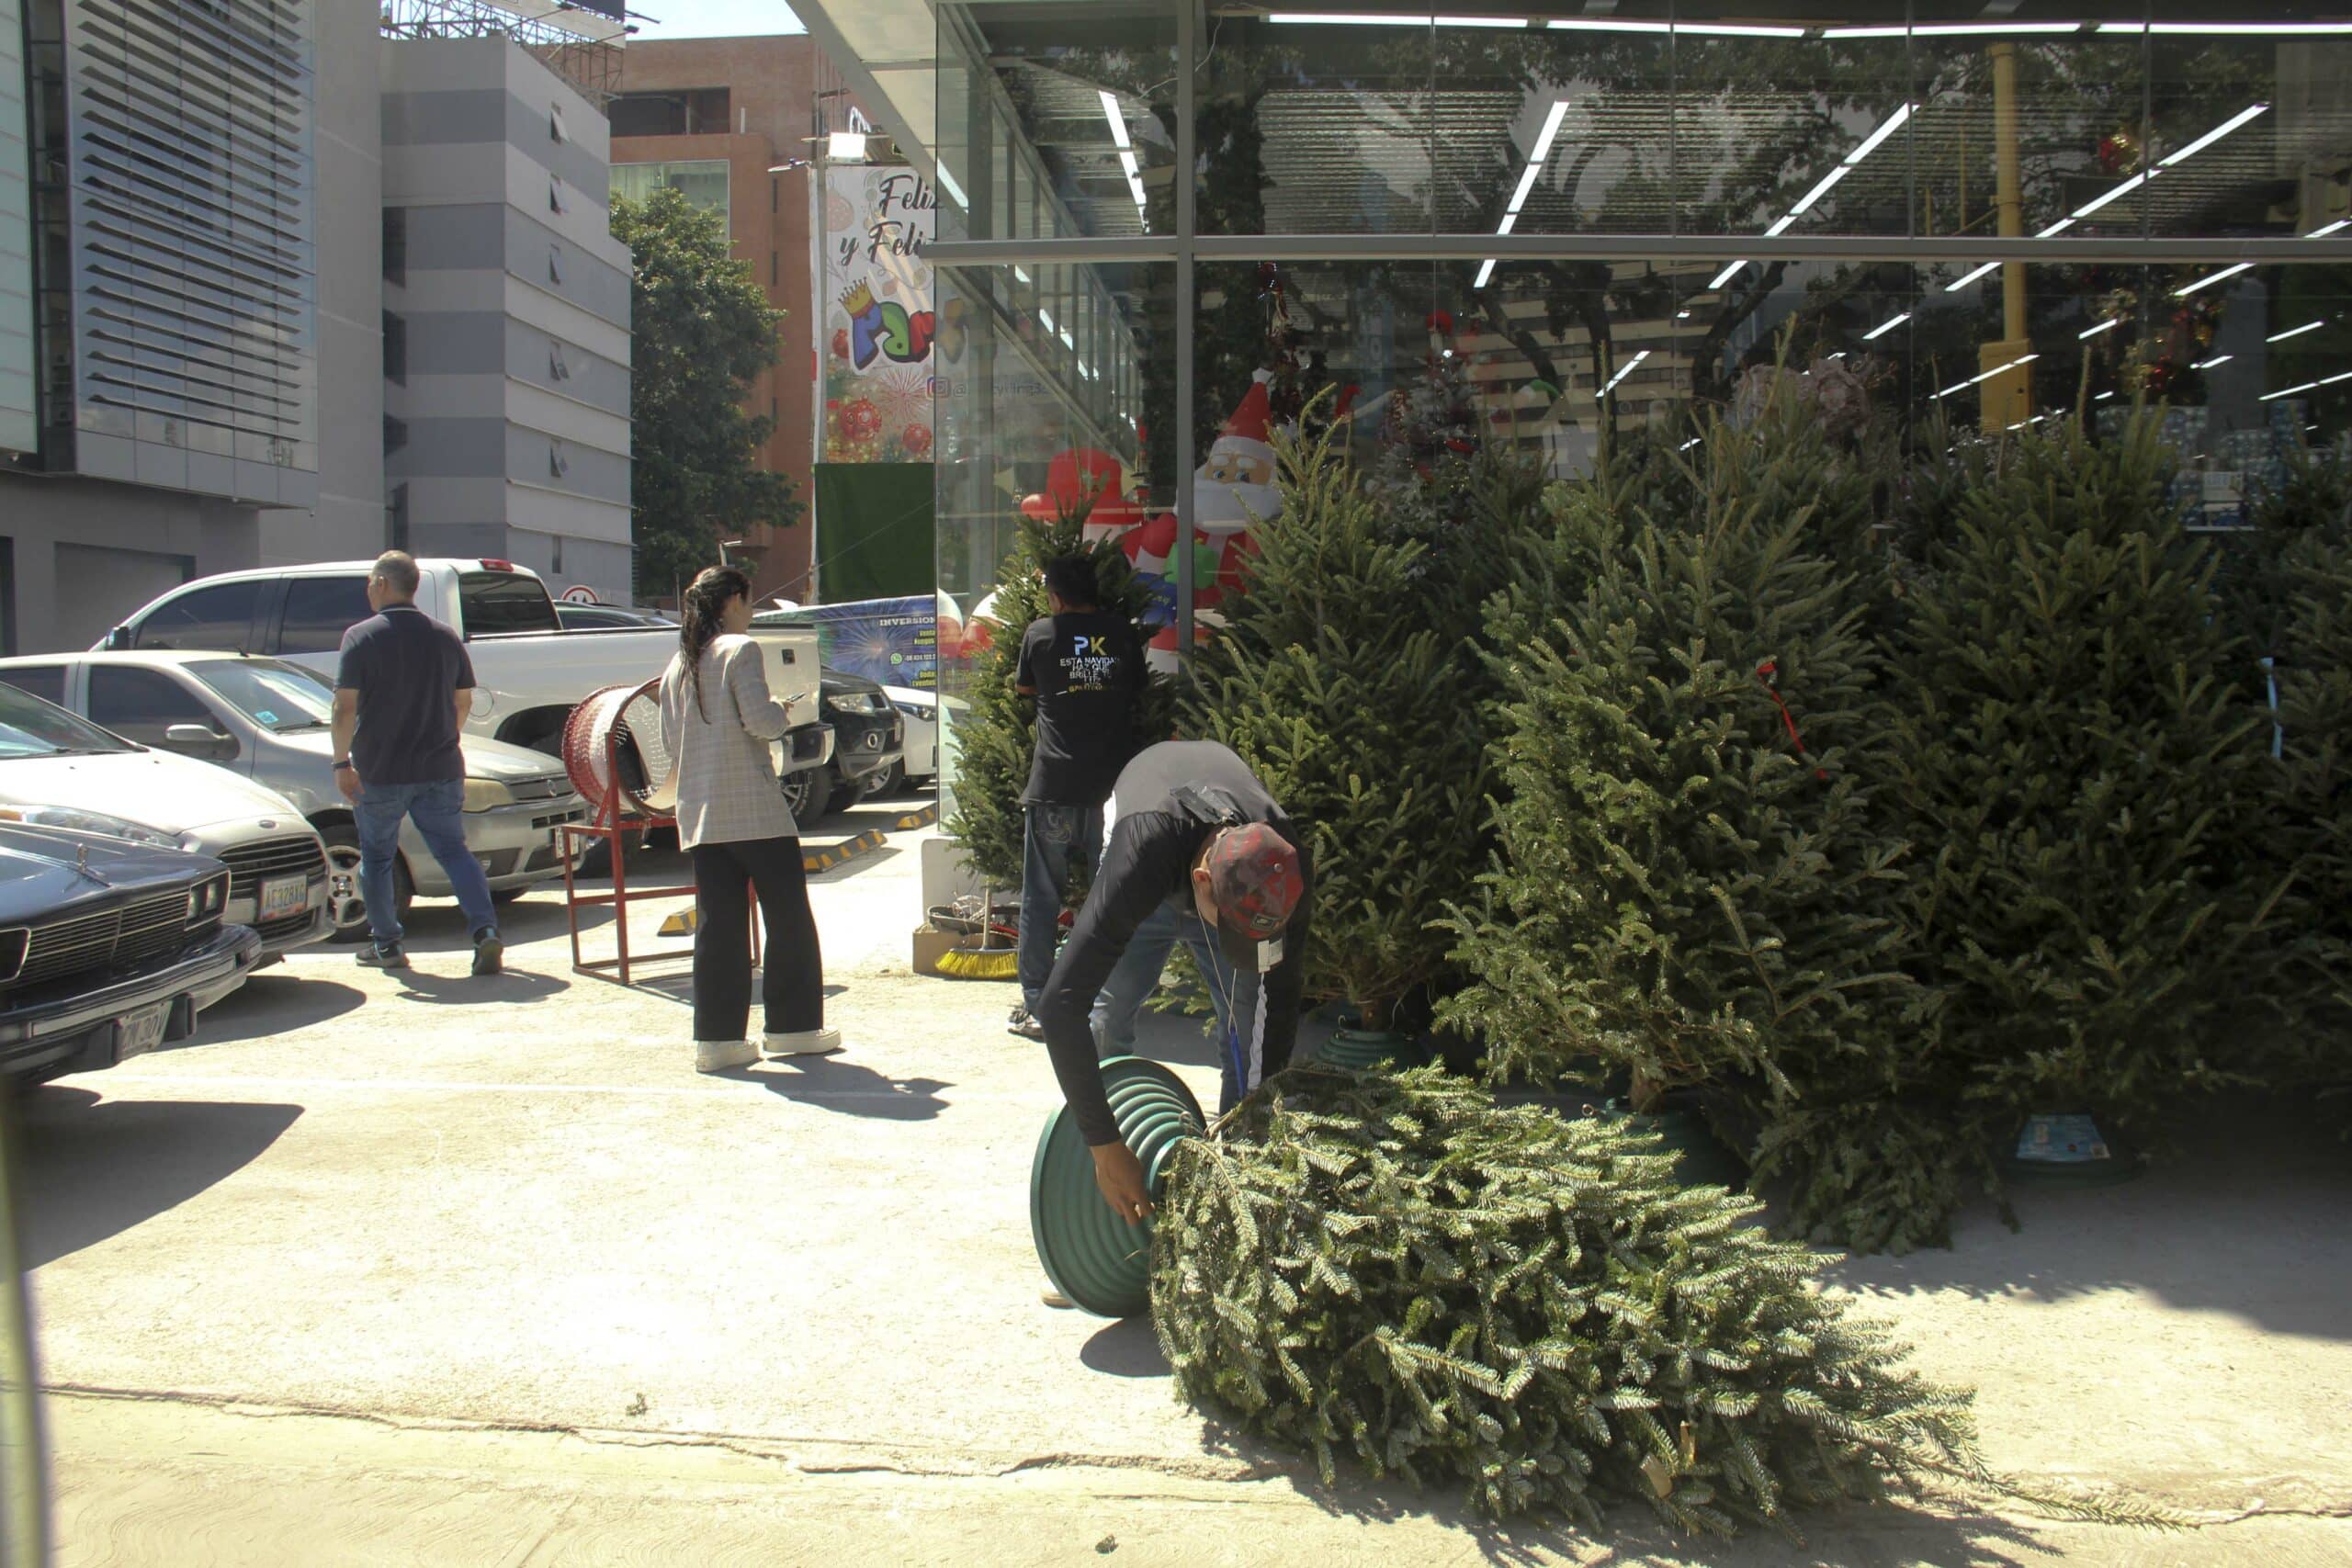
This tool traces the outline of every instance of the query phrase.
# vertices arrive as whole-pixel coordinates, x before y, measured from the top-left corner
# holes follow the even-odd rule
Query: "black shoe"
[[[409,961],[401,946],[396,942],[389,947],[371,943],[361,948],[356,956],[356,963],[362,966],[389,970],[401,970],[409,967]]]
[[[494,976],[502,973],[503,943],[496,929],[491,928],[476,936],[474,957],[470,973],[477,976]]]
[[[1014,1007],[1008,1019],[1008,1032],[1017,1036],[1042,1043],[1046,1038],[1042,1024],[1023,1007]]]

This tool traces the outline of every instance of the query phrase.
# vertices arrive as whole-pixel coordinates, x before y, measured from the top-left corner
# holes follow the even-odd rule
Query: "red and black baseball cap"
[[[1305,891],[1298,851],[1272,828],[1265,823],[1247,823],[1220,830],[1205,862],[1210,876],[1210,894],[1217,908],[1219,946],[1227,961],[1240,970],[1255,973],[1280,961],[1279,941]]]

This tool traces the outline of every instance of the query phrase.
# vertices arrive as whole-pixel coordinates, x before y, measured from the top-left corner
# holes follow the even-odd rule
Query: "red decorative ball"
[[[831,341],[831,352],[834,357],[846,360],[850,355],[850,342],[848,330],[844,328],[835,329]]]
[[[1454,319],[1451,313],[1442,310],[1430,312],[1426,319],[1426,324],[1430,330],[1450,334],[1454,330]]]
[[[860,398],[842,405],[840,410],[840,424],[844,436],[854,441],[867,441],[878,433],[880,426],[880,412],[869,399]]]
[[[933,433],[927,425],[919,423],[908,425],[901,434],[901,445],[910,455],[919,457],[929,451],[933,444]]]

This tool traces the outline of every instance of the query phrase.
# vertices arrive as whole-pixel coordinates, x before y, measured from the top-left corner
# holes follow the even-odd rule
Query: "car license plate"
[[[153,1051],[162,1043],[168,1023],[173,1003],[167,1000],[153,1004],[127,1015],[118,1021],[116,1060],[119,1062]]]
[[[308,878],[300,876],[265,880],[262,884],[260,900],[259,919],[266,921],[300,912],[307,907]]]

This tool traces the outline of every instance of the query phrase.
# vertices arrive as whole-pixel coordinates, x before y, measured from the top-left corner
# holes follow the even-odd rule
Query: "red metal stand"
[[[560,824],[556,831],[564,837],[564,879],[573,972],[593,975],[613,971],[621,984],[631,985],[632,965],[693,956],[692,945],[632,960],[630,952],[628,911],[630,902],[695,895],[698,891],[693,884],[629,888],[626,868],[626,841],[657,828],[674,827],[674,817],[662,814],[627,815],[623,808],[629,797],[616,784],[604,791],[588,821]],[[582,908],[612,907],[616,942],[616,957],[591,960],[582,956],[580,915]],[[601,840],[608,846],[612,878],[611,891],[582,890],[576,884],[574,871],[584,840]],[[626,733],[615,727],[595,740],[605,750],[607,781],[620,779],[618,750]],[[749,938],[752,964],[759,964],[762,946],[760,910],[755,890],[750,892]]]

